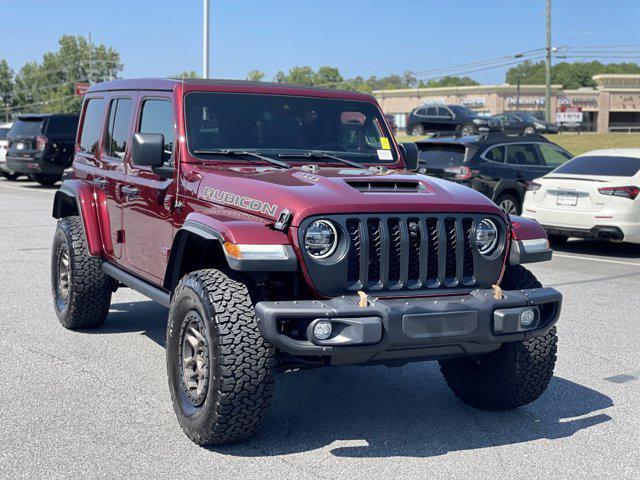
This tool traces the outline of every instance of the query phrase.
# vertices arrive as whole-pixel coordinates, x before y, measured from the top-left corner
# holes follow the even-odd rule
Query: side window
[[[515,144],[507,146],[507,164],[526,166],[538,166],[542,164],[536,152],[534,144]]]
[[[422,108],[420,109],[418,109],[415,113],[415,115],[419,115],[422,116],[426,115],[426,109]]]
[[[435,107],[430,107],[426,109],[426,115],[429,116],[437,116],[437,108]]]
[[[438,116],[445,118],[452,118],[452,114],[451,113],[447,108],[443,107],[438,107]]]
[[[541,154],[544,160],[544,163],[548,166],[556,167],[564,163],[573,157],[567,152],[563,151],[546,144],[538,144]]]
[[[497,146],[490,149],[485,155],[486,159],[494,162],[505,163],[505,146]]]
[[[141,110],[140,121],[138,132],[143,133],[155,133],[164,135],[164,159],[165,163],[172,164],[174,137],[174,123],[172,106],[170,100],[151,99],[143,101]]]
[[[108,129],[105,141],[105,154],[110,157],[122,160],[124,159],[129,133],[129,128],[131,120],[132,100],[129,98],[121,98],[117,99],[113,99],[110,104]]]
[[[104,107],[104,99],[100,98],[92,98],[87,101],[85,110],[81,137],[80,142],[80,152],[97,154],[101,135]]]

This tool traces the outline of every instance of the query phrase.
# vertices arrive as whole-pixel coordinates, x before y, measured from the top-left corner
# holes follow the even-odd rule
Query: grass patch
[[[559,145],[574,155],[578,155],[593,150],[615,148],[640,148],[640,133],[609,133],[605,134],[589,133],[583,134],[566,134],[548,135],[547,138],[551,141]],[[401,142],[414,142],[419,139],[428,137],[398,136],[397,139]]]

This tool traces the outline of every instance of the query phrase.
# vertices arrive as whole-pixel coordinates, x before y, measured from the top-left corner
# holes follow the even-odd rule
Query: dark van
[[[8,143],[7,162],[7,169],[18,174],[27,174],[43,185],[48,186],[53,185],[61,179],[62,172],[71,165],[79,116],[68,114],[29,114],[18,116],[7,136]]]

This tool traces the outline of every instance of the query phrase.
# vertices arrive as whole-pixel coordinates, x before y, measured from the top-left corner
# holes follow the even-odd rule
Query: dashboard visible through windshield
[[[190,153],[199,158],[211,158],[217,151],[232,150],[258,153],[269,156],[323,152],[354,162],[371,164],[396,162],[397,156],[393,142],[378,108],[372,103],[350,100],[295,96],[209,92],[190,92],[185,97],[185,108],[187,143]]]

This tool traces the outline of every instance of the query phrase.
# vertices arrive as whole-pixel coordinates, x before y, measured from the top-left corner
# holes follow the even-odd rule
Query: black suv
[[[420,136],[428,133],[459,133],[462,135],[473,135],[480,132],[495,131],[501,131],[501,125],[499,121],[491,117],[483,117],[478,115],[465,107],[458,105],[427,105],[414,109],[409,115],[407,121],[407,132],[412,135]]]
[[[530,113],[524,112],[506,112],[491,117],[501,122],[504,133],[511,134],[518,134],[525,135],[547,133],[558,133],[559,128],[557,124],[540,119]]]
[[[529,182],[548,173],[573,157],[570,153],[540,135],[510,136],[497,133],[473,136],[425,139],[416,143],[419,150],[419,168],[421,172],[433,176],[462,183],[482,193],[493,200],[502,210],[509,214],[520,214],[525,193]]]
[[[7,169],[18,174],[28,174],[41,184],[48,186],[55,184],[61,178],[63,170],[71,165],[79,116],[78,115],[58,114],[31,114],[18,116],[7,136],[8,143],[7,162]]]

